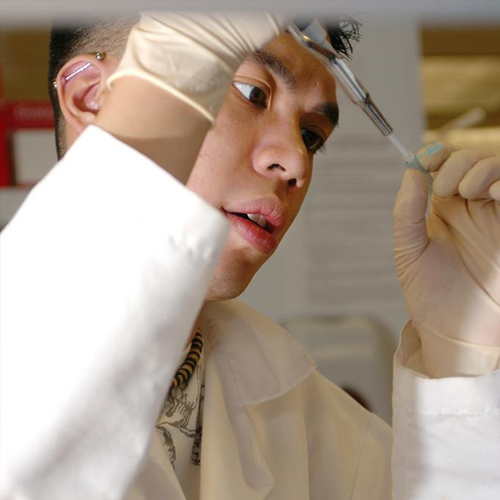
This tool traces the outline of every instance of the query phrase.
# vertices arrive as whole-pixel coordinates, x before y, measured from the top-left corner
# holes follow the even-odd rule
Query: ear
[[[95,54],[86,54],[73,58],[64,65],[59,72],[55,83],[57,90],[60,107],[65,120],[67,134],[77,137],[89,124],[93,123],[98,112],[107,94],[106,80],[114,72],[118,64],[117,60],[111,57],[98,58]]]

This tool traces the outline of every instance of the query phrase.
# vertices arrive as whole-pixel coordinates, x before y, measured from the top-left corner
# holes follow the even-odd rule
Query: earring
[[[82,66],[69,75],[65,77],[64,78],[65,82],[69,81],[71,79],[78,74],[85,70],[92,65],[88,62]],[[93,52],[95,53],[90,53],[95,56],[97,60],[101,61],[104,60],[107,54],[106,52]],[[58,85],[56,80],[55,79],[52,83],[54,89],[58,89]]]

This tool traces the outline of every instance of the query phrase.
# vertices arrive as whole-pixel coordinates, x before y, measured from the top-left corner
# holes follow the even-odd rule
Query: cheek
[[[218,205],[229,192],[241,182],[241,176],[248,167],[251,148],[250,133],[237,118],[228,113],[221,113],[214,128],[207,135],[196,161],[191,174],[187,183],[187,187],[198,194],[211,204]]]
[[[194,166],[186,185],[190,190],[196,193],[209,203],[217,207],[217,201],[219,197],[219,191],[222,189],[220,176],[210,165],[215,162],[211,160],[209,156],[199,156]]]
[[[308,191],[311,179],[310,175],[302,189],[290,197],[289,206],[290,204],[291,219],[290,223],[287,229],[287,232],[293,222],[300,211],[303,205],[303,203]]]
[[[223,147],[218,137],[209,135],[206,139],[193,167],[191,174],[186,184],[188,188],[199,195],[214,206],[219,206],[224,194],[230,186],[231,180],[233,177],[233,167],[235,160],[233,153],[227,146]]]

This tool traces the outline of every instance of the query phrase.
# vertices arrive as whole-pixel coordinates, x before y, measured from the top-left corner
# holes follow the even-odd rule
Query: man
[[[2,237],[2,301],[3,367],[2,388],[2,498],[72,499],[143,498],[385,499],[390,497],[390,434],[386,426],[317,374],[307,355],[277,325],[237,302],[220,302],[237,296],[277,246],[299,210],[310,180],[313,155],[336,127],[336,101],[332,76],[286,33],[275,38],[288,21],[264,14],[248,18],[154,13],[146,16],[133,28],[123,58],[111,56],[104,45],[78,54],[62,66],[55,81],[64,122],[60,144],[64,159],[35,190]],[[419,172],[407,171],[395,211],[395,246],[398,271],[412,317],[396,360],[395,409],[394,498],[494,498],[498,490],[499,441],[498,350],[499,345],[498,244],[499,159],[481,152],[455,152],[451,146],[435,146],[421,153],[421,164],[436,173],[434,210],[425,228],[426,182]],[[164,405],[155,434],[153,428],[177,367],[186,358],[185,343],[199,327],[203,338],[204,370],[199,369],[172,399],[185,402],[196,387],[197,436],[175,435],[176,429],[188,429],[192,417],[172,422],[166,419],[176,406]]]

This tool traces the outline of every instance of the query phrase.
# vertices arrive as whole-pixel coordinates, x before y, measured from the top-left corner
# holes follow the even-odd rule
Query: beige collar
[[[206,306],[200,318],[200,324],[205,342],[210,343],[210,352],[225,355],[231,367],[243,405],[260,403],[281,396],[299,384],[315,370],[315,364],[307,353],[291,335],[273,321],[240,302],[235,300],[223,302],[213,303]]]
[[[275,481],[257,438],[258,423],[254,421],[248,405],[255,406],[283,395],[294,388],[314,371],[315,365],[299,344],[286,332],[272,321],[236,300],[208,305],[199,319],[204,338],[206,369],[205,376],[206,390],[205,394],[202,447],[201,487],[203,498],[210,499],[227,498],[227,485],[222,481],[214,481],[213,477],[230,477],[231,497],[241,500],[263,500],[274,487]]]

